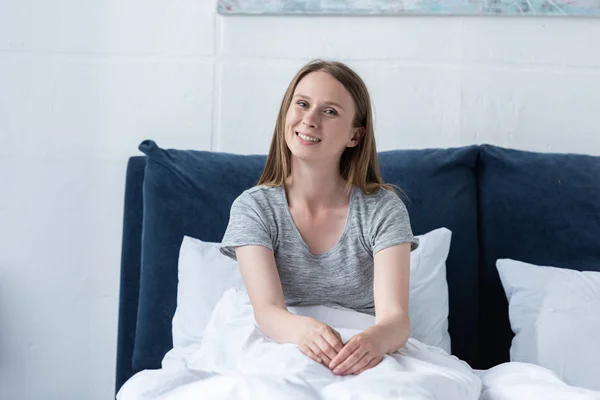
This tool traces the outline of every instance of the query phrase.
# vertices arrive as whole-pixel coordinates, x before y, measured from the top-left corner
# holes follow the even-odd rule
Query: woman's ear
[[[361,141],[364,136],[366,131],[365,127],[360,127],[356,128],[353,128],[354,133],[351,139],[347,144],[347,147],[354,147],[358,145]]]

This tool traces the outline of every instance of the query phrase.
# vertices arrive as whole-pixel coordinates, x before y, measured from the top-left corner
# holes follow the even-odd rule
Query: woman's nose
[[[312,128],[316,128],[318,125],[318,121],[314,114],[309,112],[310,113],[306,113],[303,119],[303,124],[308,127]]]

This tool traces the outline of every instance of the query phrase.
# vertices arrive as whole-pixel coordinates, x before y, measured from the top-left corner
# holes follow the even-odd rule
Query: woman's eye
[[[307,103],[303,101],[298,101],[297,104],[302,107],[306,107],[307,105]]]
[[[336,115],[338,114],[337,111],[336,111],[332,109],[327,109],[329,110],[325,110],[325,113],[329,115]]]

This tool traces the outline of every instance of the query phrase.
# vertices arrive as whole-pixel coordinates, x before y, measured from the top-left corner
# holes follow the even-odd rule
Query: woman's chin
[[[311,149],[299,148],[291,148],[290,150],[292,158],[302,162],[315,162],[319,160],[319,158],[316,152]]]
[[[294,141],[291,144],[288,140],[287,146],[293,156],[300,158],[304,158],[313,156],[316,154],[315,150],[313,146],[306,146]]]

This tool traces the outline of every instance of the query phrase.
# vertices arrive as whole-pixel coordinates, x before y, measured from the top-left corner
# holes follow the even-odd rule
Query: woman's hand
[[[302,353],[314,360],[327,366],[330,364],[331,360],[336,357],[343,347],[341,336],[338,332],[329,326],[317,320],[310,318],[305,332],[298,343],[298,347]]]
[[[382,360],[385,353],[380,348],[375,334],[371,332],[365,331],[354,336],[347,342],[343,348],[332,361],[328,365],[335,375],[348,375],[353,374],[357,375],[379,364]]]

